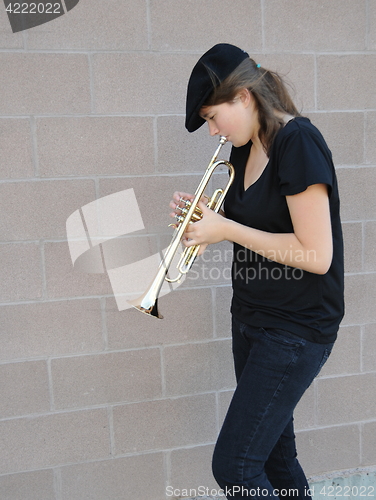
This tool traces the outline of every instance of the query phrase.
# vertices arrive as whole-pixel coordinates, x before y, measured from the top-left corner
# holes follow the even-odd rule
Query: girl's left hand
[[[206,245],[220,242],[224,240],[224,225],[226,220],[223,216],[216,213],[207,207],[201,200],[198,204],[198,209],[199,207],[203,214],[202,220],[194,223],[188,224],[187,229],[184,235],[183,242],[186,247],[197,245]]]

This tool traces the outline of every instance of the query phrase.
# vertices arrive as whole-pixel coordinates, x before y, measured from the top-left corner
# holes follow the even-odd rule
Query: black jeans
[[[233,349],[237,386],[216,445],[213,457],[213,474],[228,499],[251,498],[255,499],[270,498],[285,500],[290,498],[307,500],[310,496],[308,484],[304,473],[296,457],[295,438],[293,424],[293,411],[302,396],[318,373],[330,354],[333,344],[321,344],[313,343],[281,329],[265,329],[246,325],[233,318]]]

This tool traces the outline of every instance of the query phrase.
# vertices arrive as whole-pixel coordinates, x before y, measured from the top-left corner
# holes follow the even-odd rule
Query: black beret
[[[228,77],[244,59],[250,57],[247,53],[234,45],[222,43],[214,46],[201,57],[193,69],[188,84],[186,102],[186,117],[185,126],[189,132],[195,131],[205,123],[205,120],[199,116],[200,109],[216,86]],[[212,71],[217,81],[215,86],[208,71]]]

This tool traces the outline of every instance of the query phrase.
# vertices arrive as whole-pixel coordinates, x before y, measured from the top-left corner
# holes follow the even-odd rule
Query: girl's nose
[[[208,122],[210,136],[214,136],[219,134],[219,130],[218,129],[213,122]]]

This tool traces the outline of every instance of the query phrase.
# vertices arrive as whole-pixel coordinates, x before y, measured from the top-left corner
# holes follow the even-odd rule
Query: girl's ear
[[[247,107],[252,99],[251,95],[248,89],[247,88],[241,89],[238,94],[238,97],[242,103]]]

